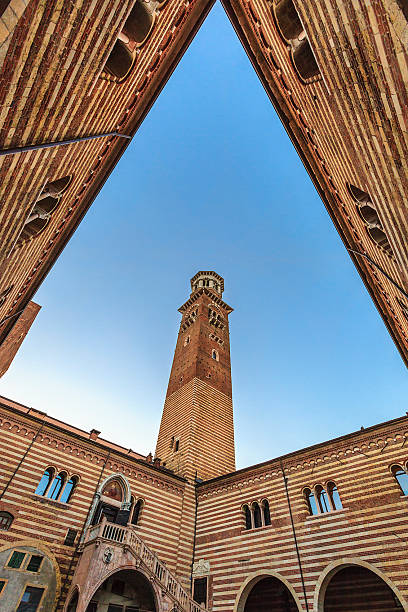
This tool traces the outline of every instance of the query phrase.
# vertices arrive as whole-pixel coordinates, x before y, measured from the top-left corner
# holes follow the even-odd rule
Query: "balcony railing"
[[[94,526],[89,527],[85,538],[84,545],[96,539],[100,539],[121,545],[127,545],[132,551],[157,579],[161,586],[181,609],[187,612],[205,612],[205,608],[194,601],[186,590],[181,585],[177,579],[159,559],[155,553],[150,549],[136,533],[132,527],[126,527],[107,522],[105,518],[100,523]]]

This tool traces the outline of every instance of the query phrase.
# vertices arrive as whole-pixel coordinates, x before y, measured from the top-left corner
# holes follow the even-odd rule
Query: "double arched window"
[[[408,472],[405,468],[400,465],[394,465],[391,467],[391,471],[394,477],[398,484],[403,495],[408,495]]]
[[[136,60],[137,54],[137,49],[145,43],[151,34],[154,25],[155,17],[155,3],[148,0],[136,0],[130,13],[117,37],[103,70],[115,80],[120,81],[124,80],[129,74]]]
[[[11,526],[14,519],[14,517],[11,513],[3,511],[0,511],[0,530],[5,530],[5,531],[9,530]]]
[[[79,479],[76,475],[69,478],[66,472],[62,471],[58,473],[53,468],[49,467],[45,471],[35,491],[35,494],[57,501],[68,503],[71,499],[73,493]]]
[[[245,524],[245,529],[249,530],[252,529],[259,528],[270,525],[271,521],[269,503],[266,498],[259,503],[255,501],[249,504],[243,504],[242,511],[244,516]]]
[[[310,515],[315,515],[322,514],[342,509],[343,508],[336,484],[330,480],[326,486],[326,488],[319,484],[316,485],[313,489],[309,488],[304,489],[304,495]]]
[[[71,181],[72,176],[66,176],[59,179],[47,183],[38,197],[31,211],[26,220],[17,242],[18,247],[27,241],[34,238],[45,229],[48,224],[51,217],[58,205],[63,192],[67,189]]]
[[[383,227],[377,211],[372,202],[369,194],[363,191],[354,185],[348,184],[348,189],[353,199],[355,200],[358,213],[366,227],[367,234],[374,243],[389,255],[393,254],[392,249],[387,236],[383,229]]]
[[[314,80],[321,74],[305,31],[296,8],[292,0],[275,0],[273,6],[273,11],[278,30],[284,41],[290,45],[292,62],[297,73],[304,82],[308,82],[312,79]]]

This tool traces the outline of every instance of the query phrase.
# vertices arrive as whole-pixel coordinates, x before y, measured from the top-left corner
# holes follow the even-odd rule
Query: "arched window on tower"
[[[254,528],[257,528],[262,527],[262,523],[261,512],[259,504],[255,501],[252,505]]]
[[[213,349],[212,352],[212,359],[217,360],[215,361],[219,361],[219,354],[217,350],[215,349]]]
[[[54,476],[54,469],[52,468],[47,468],[44,473],[34,493],[41,496],[45,496],[49,488],[51,482]]]
[[[14,517],[11,513],[3,511],[0,511],[0,530],[5,530],[5,531],[9,530],[11,526],[14,519]]]
[[[248,530],[252,529],[252,522],[251,511],[248,505],[246,504],[245,504],[242,509],[244,514],[245,522],[245,529]]]
[[[398,484],[400,488],[403,495],[408,495],[408,474],[405,469],[399,465],[394,465],[391,469],[392,473]]]
[[[327,485],[327,489],[332,510],[338,510],[343,508],[342,504],[338,490],[336,484],[333,482],[328,482]]]
[[[308,488],[304,490],[304,494],[310,515],[315,515],[319,514],[315,496],[313,492],[310,488]]]
[[[66,475],[64,472],[60,472],[54,479],[50,487],[48,492],[47,497],[54,500],[58,500],[66,481]]]
[[[268,499],[267,501],[266,499],[262,501],[262,504],[263,522],[265,526],[271,525],[270,509]]]
[[[74,476],[69,479],[64,488],[60,498],[60,501],[64,503],[69,503],[69,500],[70,501],[78,481],[79,480],[77,476]]]

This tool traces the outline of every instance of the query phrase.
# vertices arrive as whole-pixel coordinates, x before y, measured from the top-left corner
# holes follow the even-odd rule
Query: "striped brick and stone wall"
[[[391,586],[404,608],[408,610],[408,560],[406,547],[408,539],[408,497],[404,496],[390,470],[393,464],[407,465],[408,417],[403,417],[365,430],[200,484],[197,491],[198,507],[195,561],[202,559],[209,563],[210,601],[216,611],[244,611],[243,599],[247,585],[261,577],[278,577],[280,585],[286,585],[299,609],[316,612],[395,609],[389,605],[390,592],[384,585]],[[304,489],[321,485],[325,488],[330,480],[337,485],[343,508],[311,516],[304,495]],[[269,501],[272,524],[247,530],[242,507],[255,501],[260,504],[265,498]],[[332,573],[336,588],[328,591],[327,607],[323,607],[322,594]],[[350,607],[347,598],[354,597],[354,604]],[[349,566],[357,567],[355,577]],[[360,587],[352,592],[353,582]],[[296,552],[295,536],[300,557]],[[361,603],[364,592],[365,608]],[[253,609],[248,605],[246,612]]]
[[[0,19],[0,191],[0,293],[11,289],[0,309],[0,342],[4,341],[15,321],[15,317],[31,299],[130,141],[119,136],[111,135],[61,146],[23,152],[13,150],[17,148],[79,139],[85,137],[116,133],[133,136],[163,86],[171,74],[211,5],[207,0],[195,0],[185,3],[178,0],[138,2],[148,7],[155,20],[149,36],[137,49],[134,66],[126,78],[119,81],[105,72],[103,67],[136,0],[78,0],[68,3],[61,0],[31,0],[8,3]],[[44,230],[36,237],[21,242],[23,227],[40,193],[48,183],[67,176],[73,177]]]
[[[0,531],[0,546],[23,546],[26,541],[39,548],[45,548],[55,557],[60,575],[59,602],[63,603],[80,555],[78,548],[84,527],[89,522],[91,505],[98,487],[109,476],[119,474],[126,478],[134,498],[144,500],[136,532],[167,566],[187,584],[191,567],[194,509],[195,502],[194,491],[184,480],[148,461],[141,455],[99,438],[97,432],[88,433],[39,412],[1,397],[0,408],[0,431],[2,451],[0,461],[0,510],[10,512],[15,518],[9,531]],[[34,494],[44,470],[53,466],[57,472],[66,471],[69,477],[78,476],[79,482],[69,503],[64,503]],[[78,532],[73,546],[64,544],[68,529],[73,529]]]
[[[408,210],[406,205],[408,189],[407,141],[408,127],[408,26],[405,2],[397,0],[292,0],[223,0],[223,4],[268,94],[304,164],[369,292],[386,324],[404,360],[408,363]],[[388,243],[377,244],[369,235],[373,231],[358,201],[349,190],[352,185],[369,196],[370,206],[375,209],[379,221]],[[302,75],[293,57],[298,49],[306,50]]]

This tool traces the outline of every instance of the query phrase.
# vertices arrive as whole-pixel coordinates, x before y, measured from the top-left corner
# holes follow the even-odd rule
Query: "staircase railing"
[[[187,612],[204,612],[205,608],[193,600],[190,595],[181,585],[177,579],[169,570],[165,564],[161,562],[157,556],[144,542],[135,532],[134,528],[122,526],[107,522],[104,517],[99,524],[89,527],[84,541],[84,545],[93,540],[99,538],[122,545],[127,545],[132,551],[137,556],[156,578],[166,592],[167,591],[178,606],[183,610]]]

